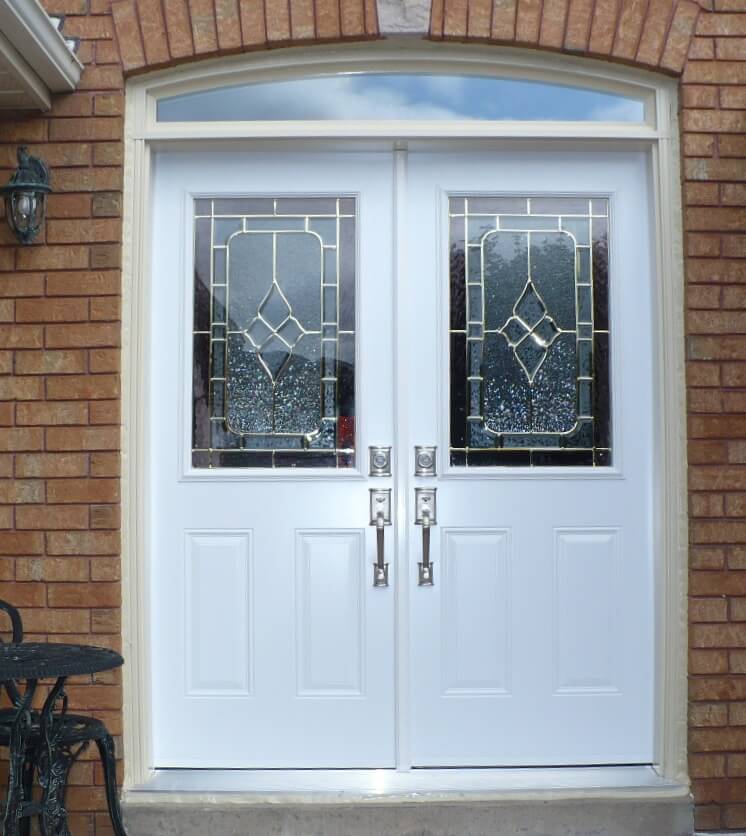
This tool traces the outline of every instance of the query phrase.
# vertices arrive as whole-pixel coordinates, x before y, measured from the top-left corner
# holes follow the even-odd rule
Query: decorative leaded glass
[[[453,466],[609,466],[612,462],[610,404],[608,288],[608,200],[582,197],[450,197],[450,461]]]
[[[193,466],[198,468],[233,467],[353,467],[355,462],[354,415],[356,203],[353,197],[258,198],[202,198],[195,200],[195,266],[193,384]]]

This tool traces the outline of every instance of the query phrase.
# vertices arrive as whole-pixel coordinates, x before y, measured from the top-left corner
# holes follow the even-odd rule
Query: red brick
[[[115,505],[92,505],[90,508],[90,525],[91,529],[119,529],[121,522],[120,506]]]
[[[21,529],[38,529],[42,530],[59,529],[63,530],[72,529],[87,529],[89,521],[88,507],[76,505],[61,506],[47,505],[34,507],[22,506],[16,510],[16,528]],[[50,605],[57,606],[50,599]]]
[[[16,302],[16,321],[20,323],[41,322],[80,322],[88,319],[88,302],[82,299],[30,300],[26,299]]]
[[[727,648],[746,647],[746,625],[738,624],[693,624],[690,628],[690,640],[693,647],[704,648],[714,647],[719,648]]]
[[[274,3],[270,2],[265,4],[265,17],[268,42],[288,42],[291,37],[290,13],[289,4],[285,2],[281,3]]]
[[[51,220],[47,222],[48,232],[48,239],[52,244],[77,243],[98,243],[106,241],[119,241],[121,236],[121,223],[118,218],[93,218],[83,222],[72,220]]]
[[[80,399],[86,400],[105,399],[120,396],[119,375],[77,375],[75,376],[66,376],[49,379],[47,383],[47,394],[51,400],[65,399],[75,400]]]
[[[591,26],[591,32],[589,46],[589,51],[596,54],[609,55],[612,49],[619,11],[619,0],[596,0]]]
[[[91,476],[98,477],[115,477],[120,475],[120,457],[118,452],[108,453],[110,452],[94,452],[91,456]]]
[[[41,554],[43,550],[44,540],[42,533],[32,532],[2,532],[0,535],[0,554],[5,555],[32,555]]]
[[[558,48],[562,47],[564,41],[565,29],[568,7],[568,0],[544,0],[542,11],[539,38],[539,43],[543,46]]]
[[[719,649],[692,649],[689,654],[689,669],[691,674],[706,674],[727,673],[729,669],[728,656],[728,651]]]
[[[86,368],[86,355],[83,350],[55,351],[46,350],[42,351],[18,351],[15,355],[15,374],[26,375],[71,374],[84,372]]]
[[[46,535],[47,555],[103,555],[118,554],[120,546],[118,532],[53,532]]]
[[[65,609],[22,609],[21,613],[26,633],[55,634],[78,633],[87,634],[90,629],[90,619],[89,612],[85,610]]]
[[[47,246],[40,247],[28,247],[20,249],[17,253],[17,269],[22,270],[75,270],[87,268],[89,256],[88,248],[83,246]]]
[[[16,454],[15,463],[16,476],[21,478],[36,477],[41,478],[54,477],[72,477],[85,475],[88,470],[88,455],[81,453],[33,453],[35,454]]]
[[[28,451],[41,450],[43,447],[43,430],[35,428],[8,428],[0,432],[0,450],[5,451]]]
[[[670,23],[673,7],[673,0],[656,0],[656,2],[650,3],[643,27],[636,58],[638,62],[652,66],[658,66]]]
[[[91,216],[91,199],[90,195],[84,194],[53,194],[49,196],[47,215],[48,218],[76,218],[85,219]]]
[[[316,16],[317,36],[321,39],[335,39],[341,37],[341,26],[339,5],[337,0],[316,0],[315,4],[316,12]],[[265,40],[266,38],[266,22],[265,24]]]
[[[37,400],[43,398],[43,382],[40,378],[13,376],[9,376],[0,378],[0,401],[7,400]]]
[[[212,0],[189,0],[189,6],[195,54],[215,52],[217,48],[217,36],[215,26],[215,9]]]
[[[51,503],[112,503],[120,501],[118,479],[98,478],[90,479],[64,479],[47,482],[47,500]]]
[[[540,0],[517,0],[516,27],[515,40],[520,43],[536,44],[538,41],[541,23],[541,4]]]
[[[715,727],[723,727],[728,725],[728,706],[723,703],[692,703],[689,707],[689,720],[690,728]],[[54,587],[50,588],[50,604],[51,602],[51,593]]]
[[[613,56],[633,61],[637,53],[641,36],[642,28],[648,4],[642,0],[626,0],[622,5],[618,20],[616,34],[613,45],[612,52]]]
[[[121,364],[120,361],[120,352],[116,349],[97,349],[89,351],[89,368],[92,373],[111,372],[119,372]]]
[[[746,83],[746,64],[739,62],[710,61],[689,62],[684,71],[683,80],[687,83],[708,83],[741,84]]]
[[[165,21],[163,14],[163,9],[160,0],[137,0],[138,15],[143,39],[143,43],[146,62],[149,66],[168,62],[169,58],[168,44]]]
[[[121,575],[121,564],[119,558],[115,558],[99,556],[91,559],[91,579],[95,581],[116,581],[120,579]]]
[[[88,579],[90,575],[90,564],[88,559],[71,557],[57,558],[43,557],[45,558],[20,559],[16,561],[16,580],[21,581],[31,581],[64,582],[83,581]],[[28,633],[30,628],[26,625]]]
[[[720,13],[716,14],[702,14],[699,19],[697,27],[697,33],[703,35],[720,35],[727,36],[746,35],[746,15],[736,14],[727,14]]]
[[[119,584],[113,583],[78,583],[53,585],[49,587],[48,597],[49,605],[55,607],[117,607],[121,605],[121,593]]]
[[[315,22],[313,0],[290,0],[291,35],[294,40],[301,40],[312,39],[315,35]],[[236,3],[238,0],[218,0],[218,2],[229,3]],[[218,13],[219,38],[220,36],[220,29],[221,15]]]
[[[118,449],[120,440],[118,428],[102,428],[54,427],[48,429],[46,434],[47,450],[54,451],[114,450]]]
[[[515,40],[516,30],[516,22],[517,6],[518,0],[493,0],[493,15],[491,33],[491,38],[494,40],[509,42]]]
[[[47,293],[51,296],[80,296],[103,295],[118,293],[120,288],[120,281],[119,274],[115,271],[89,271],[87,272],[62,272],[50,275],[47,280]]]
[[[146,62],[141,31],[137,17],[137,10],[131,2],[117,2],[112,4],[113,21],[116,29],[120,52],[124,68],[128,70],[136,69],[144,66]]]
[[[0,330],[0,348],[22,349],[35,348],[41,348],[43,345],[43,328],[31,325],[5,325]],[[17,304],[22,304],[20,299]]]
[[[118,324],[97,323],[95,324],[60,325],[49,325],[46,330],[46,347],[53,348],[98,347],[103,346],[118,346],[120,337]]]
[[[239,0],[239,9],[244,46],[262,44],[266,43],[266,29],[264,19],[264,4],[251,0]],[[317,14],[317,37],[327,38],[336,36],[328,34],[328,28],[319,27],[319,19]]]
[[[662,68],[671,70],[675,72],[680,72],[684,66],[693,32],[701,9],[698,4],[689,0],[678,0],[660,63]]]
[[[728,622],[728,601],[721,597],[716,598],[691,598],[689,602],[689,618],[691,623]]]
[[[711,778],[724,777],[726,773],[725,767],[726,763],[725,755],[695,754],[690,756],[689,761],[690,774],[692,778]]]
[[[43,503],[45,495],[45,487],[42,481],[35,480],[13,479],[9,480],[3,479],[0,482],[0,503],[7,504],[22,504]]]
[[[18,403],[16,410],[16,423],[20,426],[80,425],[88,423],[88,405],[83,403]]]
[[[572,51],[583,51],[587,49],[590,32],[590,27],[592,15],[593,0],[570,0],[568,10],[568,19],[564,45],[565,49]]]

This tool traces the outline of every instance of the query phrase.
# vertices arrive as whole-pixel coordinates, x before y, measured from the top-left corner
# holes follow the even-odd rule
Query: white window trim
[[[258,147],[283,140],[290,147],[360,143],[397,147],[423,142],[462,146],[465,141],[490,147],[563,145],[575,148],[643,148],[651,152],[654,188],[656,301],[660,325],[656,347],[660,410],[656,418],[656,484],[653,517],[657,524],[656,605],[658,680],[656,684],[656,761],[645,780],[623,768],[611,768],[601,783],[587,770],[568,771],[569,787],[545,770],[535,770],[532,788],[537,797],[578,797],[578,793],[613,798],[682,797],[688,793],[687,754],[687,519],[683,248],[679,170],[678,92],[675,79],[592,60],[510,48],[430,44],[416,38],[393,42],[284,50],[206,61],[130,79],[126,87],[123,264],[123,327],[122,534],[124,681],[125,792],[141,801],[154,792],[159,800],[198,799],[188,788],[151,768],[148,550],[149,502],[146,460],[147,404],[147,310],[144,302],[149,281],[151,151],[166,148]],[[642,98],[646,104],[646,124],[590,122],[378,122],[222,122],[156,123],[155,105],[158,98],[254,80],[352,69],[491,74],[585,87]],[[263,778],[233,786],[216,771],[209,780],[210,799],[218,789],[247,794],[252,800],[271,787]],[[526,789],[524,778],[496,769],[492,797],[503,799]],[[348,789],[348,797],[376,795],[373,772]],[[274,772],[280,790],[304,794],[303,785],[291,781],[291,773]],[[420,795],[425,801],[457,787],[445,783]],[[326,771],[326,788],[339,789],[339,773]],[[324,798],[316,785],[307,800]],[[467,792],[470,784],[465,773],[458,785]]]

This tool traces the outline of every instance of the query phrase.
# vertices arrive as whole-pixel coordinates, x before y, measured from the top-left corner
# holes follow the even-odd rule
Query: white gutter
[[[84,66],[71,51],[63,37],[37,0],[0,0],[0,32],[22,60],[30,67],[50,93],[71,92],[76,89]]]

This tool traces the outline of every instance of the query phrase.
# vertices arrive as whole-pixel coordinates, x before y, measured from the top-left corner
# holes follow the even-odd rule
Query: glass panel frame
[[[612,467],[612,403],[608,280],[610,196],[469,194],[456,192],[447,194],[449,275],[447,410],[448,441],[447,468],[452,473],[471,473],[473,468]],[[574,372],[559,393],[542,376],[541,367],[571,337],[574,344],[569,361]],[[573,309],[562,309],[562,298],[551,286],[563,280],[557,271],[558,257],[565,258],[565,281]],[[544,387],[544,405],[536,392]],[[541,294],[553,296],[547,304]],[[485,362],[495,371],[488,375]],[[546,425],[537,426],[537,415]]]
[[[193,200],[194,246],[191,465],[197,471],[231,468],[252,469],[254,473],[299,468],[324,468],[325,472],[352,471],[356,466],[356,396],[357,196],[318,194],[303,196],[198,197]],[[317,299],[304,293],[308,279],[318,281]],[[318,400],[311,397],[314,375],[318,376]],[[284,400],[304,401],[284,405],[277,388],[285,388]]]

